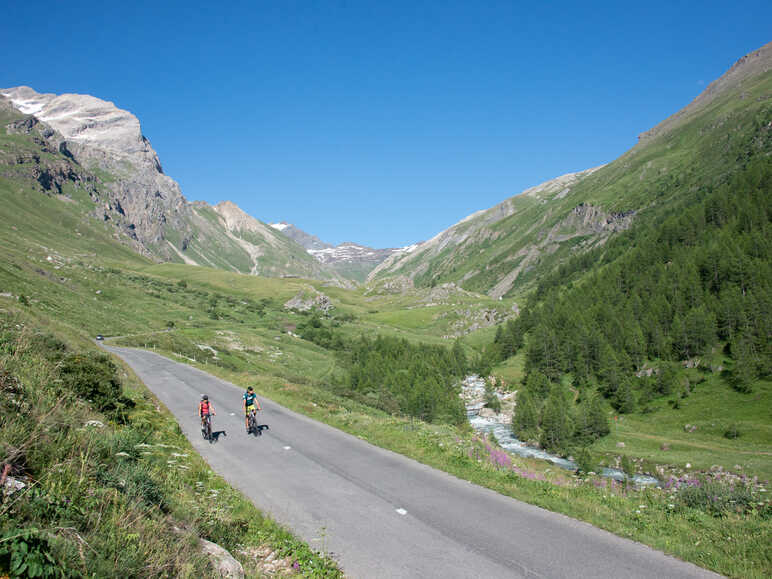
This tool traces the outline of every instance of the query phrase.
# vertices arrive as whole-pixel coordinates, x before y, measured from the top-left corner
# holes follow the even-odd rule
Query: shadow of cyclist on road
[[[224,430],[220,431],[213,431],[211,435],[211,440],[209,442],[214,443],[218,442],[220,436],[227,437],[227,432]]]

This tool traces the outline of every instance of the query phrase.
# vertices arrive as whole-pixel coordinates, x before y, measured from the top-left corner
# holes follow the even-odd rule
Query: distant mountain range
[[[204,202],[187,202],[175,181],[163,173],[161,162],[147,139],[142,134],[139,120],[129,112],[119,109],[112,103],[87,95],[63,94],[40,94],[27,86],[0,90],[0,97],[21,115],[15,126],[22,130],[31,130],[35,123],[45,127],[44,132],[57,142],[58,152],[67,156],[85,171],[94,173],[105,186],[97,213],[123,232],[123,238],[142,254],[160,260],[221,268],[257,275],[277,276],[288,275],[327,280],[350,286],[350,280],[363,281],[368,273],[395,250],[372,249],[355,243],[345,243],[335,247],[288,224],[276,224],[272,227],[247,214],[231,201],[225,201],[212,206]]]
[[[758,111],[761,96],[751,91],[769,81],[772,64],[772,43],[744,57],[685,108],[639,136],[638,144],[618,159],[606,165],[558,177],[469,216],[424,242],[400,249],[375,249],[349,242],[334,246],[287,223],[265,224],[227,200],[216,205],[186,200],[177,183],[163,172],[159,158],[142,132],[137,117],[93,96],[41,94],[26,86],[0,90],[0,127],[11,137],[0,151],[0,177],[12,183],[28,183],[43,194],[71,196],[76,189],[89,197],[90,215],[114,228],[115,238],[150,259],[199,265],[263,276],[300,276],[349,287],[355,282],[405,288],[452,283],[468,290],[496,297],[515,296],[530,290],[538,281],[576,255],[604,245],[609,238],[670,203],[685,188],[718,184],[739,161],[717,151],[716,144],[730,137],[733,124]],[[768,117],[760,121],[768,132],[772,126]]]
[[[302,246],[321,263],[326,265],[344,277],[360,282],[364,282],[368,274],[381,263],[391,256],[403,252],[403,249],[375,249],[352,242],[345,242],[335,246],[325,242],[287,222],[271,223],[271,226]]]

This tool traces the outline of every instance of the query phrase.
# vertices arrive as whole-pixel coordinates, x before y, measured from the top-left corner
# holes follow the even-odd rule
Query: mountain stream
[[[479,433],[493,436],[501,447],[506,451],[527,458],[536,458],[548,461],[563,469],[575,471],[578,465],[573,461],[528,445],[514,436],[511,429],[511,424],[501,421],[501,414],[493,417],[484,417],[479,414],[485,405],[482,401],[485,393],[485,381],[477,375],[470,375],[462,383],[462,396],[464,400],[468,419],[472,427]],[[621,481],[628,479],[636,485],[646,486],[659,484],[659,480],[653,476],[638,474],[629,476],[619,469],[604,467],[599,471],[601,476]]]

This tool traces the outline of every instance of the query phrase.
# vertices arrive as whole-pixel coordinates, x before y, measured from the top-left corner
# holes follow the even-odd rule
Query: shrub
[[[737,513],[742,514],[750,511],[756,507],[757,500],[754,496],[751,487],[742,483],[731,484],[704,477],[693,480],[679,488],[676,498],[680,506],[700,510],[716,517],[725,516],[731,513]]]
[[[625,474],[631,475],[635,473],[635,470],[632,462],[627,455],[622,455],[620,464],[620,468]]]
[[[6,571],[15,577],[30,577],[34,578],[65,577],[63,572],[51,553],[49,541],[46,535],[34,528],[22,529],[24,530],[12,529],[0,537],[0,569]]]
[[[586,447],[581,447],[575,454],[575,461],[577,465],[579,473],[584,474],[595,471],[597,467],[588,448]]]
[[[742,434],[737,424],[731,424],[724,433],[724,437],[728,439],[734,439],[739,438]]]
[[[51,334],[45,333],[40,333],[35,335],[31,343],[32,350],[44,356],[47,360],[55,362],[61,360],[67,351],[67,346],[63,341]]]
[[[134,406],[134,402],[123,395],[121,386],[116,373],[116,367],[107,355],[101,354],[92,355],[80,354],[70,354],[64,358],[59,367],[59,375],[62,380],[63,386],[78,396],[92,403],[96,409],[109,415],[120,422],[125,422],[127,410]]]

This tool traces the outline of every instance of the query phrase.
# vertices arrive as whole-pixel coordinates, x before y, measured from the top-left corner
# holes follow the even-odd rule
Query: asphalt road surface
[[[148,351],[104,346],[125,360],[177,419],[184,433],[210,465],[262,509],[318,550],[325,550],[338,560],[347,576],[362,578],[585,577],[590,578],[717,577],[712,573],[583,523],[498,494],[373,445],[291,411],[262,397],[259,423],[270,426],[260,437],[246,435],[241,407],[242,389],[194,368],[167,359]],[[213,431],[224,431],[213,444],[202,439],[196,410],[201,393],[207,393],[215,408]]]

